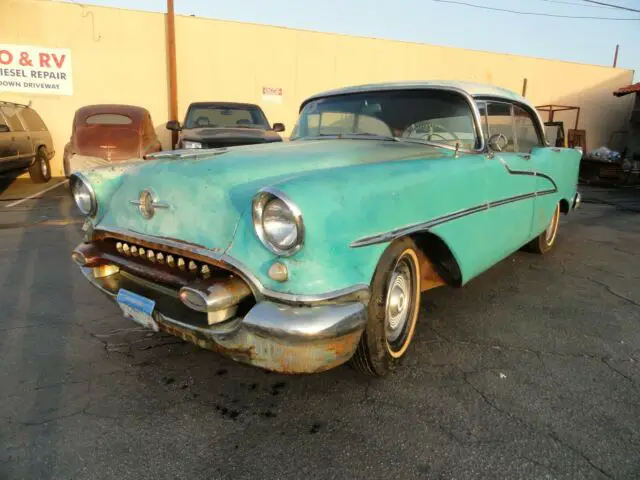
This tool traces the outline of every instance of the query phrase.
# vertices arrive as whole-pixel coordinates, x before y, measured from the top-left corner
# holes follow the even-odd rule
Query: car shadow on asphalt
[[[5,366],[11,365],[7,395],[25,392],[12,421],[21,426],[39,425],[39,430],[25,429],[26,434],[21,437],[26,452],[38,452],[44,439],[50,445],[46,448],[55,452],[64,441],[63,434],[55,423],[47,422],[53,413],[64,410],[65,380],[73,368],[69,355],[68,334],[77,321],[72,303],[73,280],[71,261],[60,261],[61,256],[67,258],[69,253],[57,251],[61,245],[68,245],[77,237],[80,226],[77,221],[55,226],[24,228],[24,225],[35,225],[42,221],[43,210],[60,218],[69,218],[70,201],[59,201],[56,209],[48,198],[37,198],[30,201],[23,223],[2,230],[4,252],[16,253],[7,261],[10,265],[2,269],[7,273],[1,286],[0,305],[1,318],[0,355]],[[41,466],[35,461],[29,461],[23,474],[24,478],[42,478]],[[3,176],[0,188],[4,189],[11,185],[16,178]],[[3,437],[6,432],[3,427],[0,431],[0,444],[7,445],[9,439]],[[61,311],[57,306],[65,306]]]
[[[11,187],[19,176],[20,176],[22,172],[16,171],[8,172],[0,175],[0,195]]]

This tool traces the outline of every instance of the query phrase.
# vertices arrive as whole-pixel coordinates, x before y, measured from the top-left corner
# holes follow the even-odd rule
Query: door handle
[[[560,152],[561,150],[561,149],[557,147],[554,147],[550,149],[554,152]]]
[[[519,156],[524,159],[526,160],[530,160],[531,156],[530,154],[520,154]]]

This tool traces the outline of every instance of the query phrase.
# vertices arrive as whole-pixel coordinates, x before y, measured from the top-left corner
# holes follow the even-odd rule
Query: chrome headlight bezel
[[[94,216],[97,211],[97,203],[95,191],[85,176],[78,172],[72,174],[69,181],[71,193],[78,208],[85,216]],[[86,192],[89,196],[90,204],[88,209],[84,208],[83,204],[78,199],[78,189],[82,187],[86,188]]]
[[[285,257],[293,255],[301,249],[304,243],[304,238],[305,232],[302,212],[299,208],[287,195],[280,191],[271,187],[265,187],[259,191],[252,201],[252,216],[254,229],[257,236],[266,248],[276,255]],[[296,237],[295,241],[291,246],[284,248],[273,243],[269,238],[264,226],[264,213],[266,205],[273,200],[278,200],[282,202],[289,211],[293,219],[296,230]]]
[[[186,149],[202,149],[202,142],[187,140],[183,140],[183,148]]]

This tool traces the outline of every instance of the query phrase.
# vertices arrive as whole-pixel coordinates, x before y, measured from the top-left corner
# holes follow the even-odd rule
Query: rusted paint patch
[[[344,363],[349,360],[355,351],[361,335],[360,331],[350,333],[339,338],[309,343],[297,344],[282,343],[241,329],[237,333],[227,336],[209,337],[203,334],[183,329],[171,324],[159,323],[161,330],[206,349],[219,353],[237,361],[280,373],[291,374],[317,373],[331,369]]]
[[[424,254],[420,253],[421,284],[421,290],[422,292],[445,285],[446,283],[437,272],[434,267],[432,263]]]

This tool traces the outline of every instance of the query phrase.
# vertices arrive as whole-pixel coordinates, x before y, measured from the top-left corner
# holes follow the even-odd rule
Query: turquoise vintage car
[[[577,176],[581,156],[578,151],[547,146],[540,117],[526,99],[504,88],[460,82],[427,82],[365,85],[321,93],[304,101],[289,143],[155,154],[153,162],[131,162],[74,174],[69,181],[78,207],[87,216],[84,240],[71,255],[89,281],[119,304],[126,316],[156,331],[162,330],[240,361],[275,371],[291,373],[320,372],[348,361],[367,374],[383,376],[406,354],[415,331],[422,292],[442,285],[461,286],[523,246],[540,254],[549,251],[556,241],[560,215],[578,207]]]

